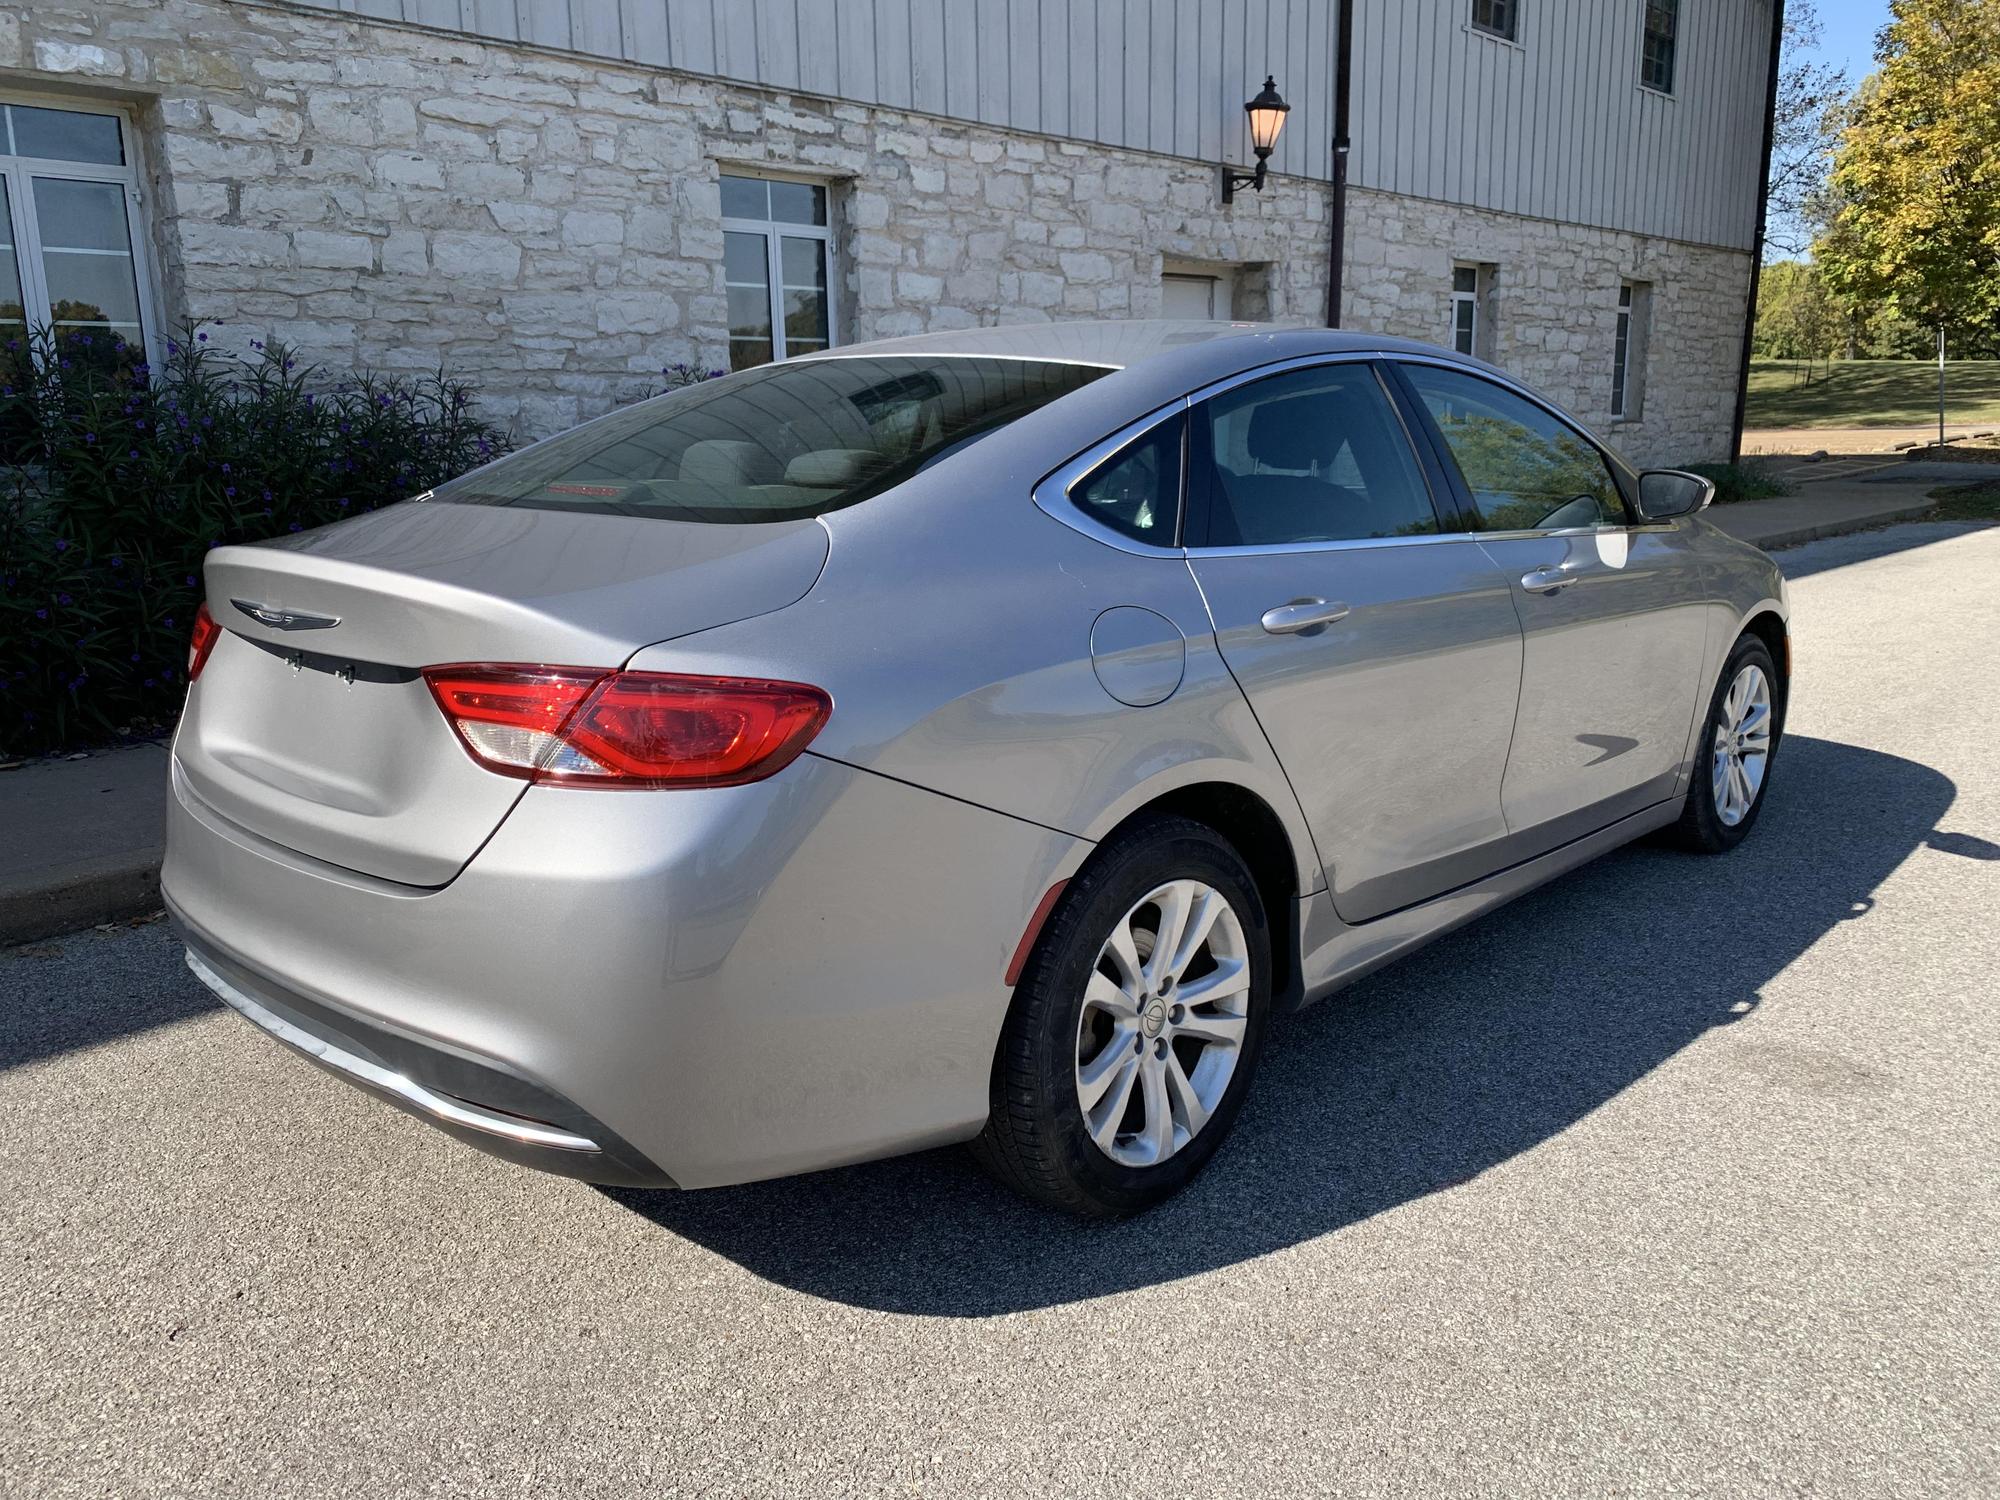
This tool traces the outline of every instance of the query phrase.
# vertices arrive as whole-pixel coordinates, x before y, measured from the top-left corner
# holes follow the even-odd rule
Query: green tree
[[[1847,343],[1850,319],[1833,298],[1817,265],[1786,260],[1762,268],[1752,349],[1765,357],[1807,361],[1806,379],[1810,380],[1812,361],[1830,359],[1836,348]]]
[[[1833,163],[1829,224],[1812,251],[1830,290],[1849,309],[1868,309],[1937,329],[1989,336],[2000,319],[2000,0],[1891,0],[1891,22],[1877,35],[1876,68],[1850,104]]]
[[[1794,257],[1804,253],[1827,210],[1826,183],[1832,145],[1837,137],[1849,84],[1842,68],[1816,59],[1812,51],[1822,39],[1822,26],[1813,0],[1788,0],[1783,25],[1783,57],[1774,112],[1772,152],[1769,164],[1767,250]]]

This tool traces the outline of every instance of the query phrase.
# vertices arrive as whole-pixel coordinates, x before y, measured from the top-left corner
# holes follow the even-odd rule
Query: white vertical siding
[[[1360,185],[1448,202],[1724,246],[1748,247],[1753,237],[1773,0],[1681,0],[1674,95],[1662,96],[1639,86],[1644,0],[1520,0],[1519,42],[1509,43],[1470,29],[1471,0],[1357,0],[1351,117],[1351,177]]]
[[[1334,0],[300,0],[321,8],[460,31],[495,41],[518,41],[642,64],[1196,158],[1247,163],[1250,153],[1242,106],[1271,72],[1295,109],[1272,163],[1274,170],[1323,178],[1329,174]]]
[[[662,67],[1199,159],[1245,163],[1250,155],[1241,105],[1273,73],[1293,109],[1272,164],[1277,171],[1324,178],[1330,171],[1337,0],[302,0],[311,5]],[[1520,41],[1508,44],[1470,30],[1471,0],[1355,0],[1351,177],[1360,186],[1509,212],[1747,249],[1753,234],[1772,0],[1682,0],[1675,96],[1646,92],[1637,83],[1644,0],[1519,0]]]

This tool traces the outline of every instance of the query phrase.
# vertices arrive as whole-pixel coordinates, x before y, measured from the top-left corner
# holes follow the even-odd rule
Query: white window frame
[[[149,365],[159,366],[162,349],[140,187],[143,177],[138,130],[130,112],[117,106],[65,95],[0,91],[0,104],[109,116],[117,121],[126,162],[121,166],[14,155],[10,128],[0,143],[0,176],[5,182],[26,323],[30,329],[51,324],[52,318],[32,181],[37,176],[112,183],[122,186],[144,352]]]
[[[771,299],[772,364],[788,359],[783,321],[782,238],[817,239],[825,248],[828,349],[840,345],[837,291],[838,283],[834,230],[835,196],[833,183],[823,178],[726,164],[720,166],[719,176],[798,183],[820,188],[825,194],[827,224],[817,226],[767,219],[722,218],[721,227],[726,232],[760,235],[765,241],[768,293]]]
[[[1485,278],[1482,268],[1478,263],[1459,261],[1452,265],[1453,281],[1450,306],[1450,347],[1456,352],[1478,358],[1481,328],[1480,303]],[[1470,349],[1459,349],[1458,342],[1460,308],[1463,303],[1471,308]],[[1460,290],[1457,286],[1458,274],[1462,271],[1472,271],[1474,286],[1471,291]]]
[[[1635,329],[1636,296],[1633,284],[1625,281],[1620,287],[1614,344],[1613,379],[1610,415],[1616,420],[1625,420],[1632,402],[1631,368]]]
[[[1647,28],[1652,6],[1649,0],[1639,0],[1641,8],[1641,24],[1639,86],[1642,90],[1664,98],[1676,98],[1679,79],[1679,42],[1681,38],[1681,11],[1679,0],[1670,0],[1672,7],[1670,31],[1665,41],[1668,49],[1666,60],[1668,76],[1664,85],[1652,82],[1646,77],[1646,46],[1648,38]]]

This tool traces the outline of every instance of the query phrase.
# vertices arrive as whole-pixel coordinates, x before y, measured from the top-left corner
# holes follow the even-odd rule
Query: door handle
[[[1520,581],[1523,589],[1532,593],[1551,595],[1575,583],[1578,576],[1567,564],[1541,566],[1523,575]]]
[[[1312,597],[1268,610],[1261,617],[1262,628],[1273,635],[1297,633],[1341,620],[1350,613],[1349,606]]]

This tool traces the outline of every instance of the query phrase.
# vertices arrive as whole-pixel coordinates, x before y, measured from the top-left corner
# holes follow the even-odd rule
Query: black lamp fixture
[[[1224,204],[1232,202],[1236,189],[1246,186],[1260,192],[1266,180],[1268,159],[1272,153],[1290,107],[1277,91],[1274,76],[1267,75],[1263,90],[1244,104],[1256,163],[1253,172],[1239,172],[1226,165],[1221,170],[1221,197]]]

